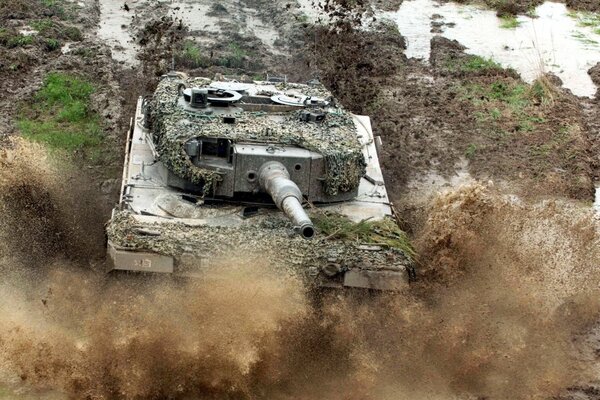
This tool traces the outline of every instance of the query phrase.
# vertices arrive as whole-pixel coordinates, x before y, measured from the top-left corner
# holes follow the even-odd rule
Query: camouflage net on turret
[[[265,112],[244,112],[236,115],[236,124],[225,124],[221,118],[188,111],[178,105],[179,88],[182,84],[188,87],[204,87],[210,84],[211,80],[204,78],[196,78],[184,79],[166,76],[159,84],[150,105],[150,113],[154,138],[162,162],[176,175],[195,184],[204,185],[205,193],[210,193],[211,189],[219,182],[220,178],[215,171],[201,168],[193,164],[184,150],[184,143],[195,137],[206,137],[230,139],[234,142],[245,141],[255,141],[275,144],[296,146],[322,154],[326,162],[327,173],[324,182],[325,192],[330,195],[351,191],[357,187],[365,171],[366,165],[352,117],[342,107],[334,106],[328,107],[325,121],[320,123],[304,122],[300,120],[300,111],[290,111],[281,113],[282,121],[274,122]],[[304,95],[328,98],[332,95],[321,86],[314,87],[302,85],[277,83],[277,90],[281,92],[292,89],[300,90]]]

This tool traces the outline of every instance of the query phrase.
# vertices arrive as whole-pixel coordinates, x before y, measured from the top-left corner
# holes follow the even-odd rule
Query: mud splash
[[[64,393],[67,398],[116,399],[174,398],[365,399],[428,399],[484,397],[498,399],[548,398],[585,378],[594,359],[582,362],[572,338],[588,333],[598,316],[598,269],[600,234],[590,213],[568,203],[548,202],[532,205],[519,204],[477,183],[439,196],[432,205],[426,225],[417,235],[423,279],[409,293],[373,296],[362,292],[309,295],[300,281],[284,275],[266,261],[231,259],[231,265],[218,271],[208,271],[205,279],[186,282],[155,278],[125,277],[108,278],[76,262],[48,256],[46,267],[32,271],[27,257],[14,250],[15,242],[1,242],[0,253],[0,383],[23,395],[50,389]],[[21,157],[22,162],[40,174],[40,190],[52,180],[52,175],[36,167],[37,157]],[[5,190],[12,178],[4,166],[0,171],[0,180]],[[22,212],[21,203],[5,204],[6,209]],[[36,246],[43,238],[31,237]],[[0,230],[7,237],[5,223]]]

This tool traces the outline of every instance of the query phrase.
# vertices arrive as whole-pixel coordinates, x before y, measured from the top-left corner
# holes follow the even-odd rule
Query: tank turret
[[[179,75],[169,75],[161,81],[152,100],[148,103],[150,123],[158,157],[166,167],[165,175],[168,185],[186,191],[201,194],[204,200],[234,202],[252,204],[274,204],[290,218],[296,231],[305,238],[313,238],[315,230],[302,205],[305,201],[318,204],[344,201],[356,197],[360,180],[365,171],[365,162],[355,125],[349,113],[332,102],[329,94],[322,86],[264,82],[257,84],[247,84],[236,82],[217,82],[202,78],[186,78]]]

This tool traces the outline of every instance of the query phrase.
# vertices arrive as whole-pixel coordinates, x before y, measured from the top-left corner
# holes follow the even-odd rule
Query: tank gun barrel
[[[269,194],[278,208],[282,211],[291,219],[295,226],[295,228],[304,238],[309,239],[313,237],[315,233],[314,226],[307,214],[302,206],[302,194],[299,188],[291,179],[288,171],[282,163],[275,161],[271,161],[262,165],[259,171],[259,180],[260,188]]]

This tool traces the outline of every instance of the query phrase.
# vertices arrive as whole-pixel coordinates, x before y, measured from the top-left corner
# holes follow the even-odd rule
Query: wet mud
[[[410,231],[419,255],[419,279],[408,292],[392,294],[346,292],[308,293],[304,283],[287,276],[267,261],[232,258],[228,266],[193,282],[143,276],[106,276],[103,272],[103,228],[118,189],[102,191],[118,178],[119,171],[57,160],[43,148],[7,136],[17,134],[12,122],[4,126],[0,156],[0,398],[145,399],[441,399],[574,399],[598,397],[594,382],[599,374],[598,297],[600,234],[597,218],[582,203],[591,201],[597,162],[589,150],[597,148],[597,99],[582,101],[557,87],[552,105],[532,104],[546,122],[527,133],[511,131],[519,124],[511,114],[490,122],[477,117],[479,110],[463,93],[468,84],[509,87],[524,84],[514,72],[500,68],[468,71],[448,67],[471,60],[460,44],[438,39],[432,43],[431,67],[405,58],[405,41],[394,26],[375,23],[373,31],[359,31],[342,19],[333,29],[305,27],[303,22],[274,15],[275,2],[253,1],[261,21],[271,18],[282,28],[283,51],[301,43],[306,50],[289,56],[275,55],[250,72],[276,71],[306,80],[317,73],[348,110],[371,115],[375,131],[384,141],[382,160],[390,193]],[[151,92],[157,75],[166,70],[190,33],[187,25],[155,14],[138,13],[131,28],[140,47],[140,72],[111,60],[107,45],[83,41],[80,46],[96,45],[94,56],[60,55],[10,75],[2,82],[4,119],[14,121],[11,102],[24,100],[40,86],[44,72],[54,69],[101,73],[98,82],[103,89],[95,104],[118,148],[138,95]],[[533,158],[530,149],[550,141],[550,134],[565,126],[578,126],[564,142]],[[217,64],[190,68],[193,74],[247,71]],[[244,61],[246,68],[267,49],[263,43]],[[518,133],[507,138],[489,135],[497,130]],[[15,7],[9,11],[27,17],[28,10]],[[229,51],[208,43],[204,49]],[[38,49],[23,49],[30,58]],[[225,17],[215,9],[212,18]]]

